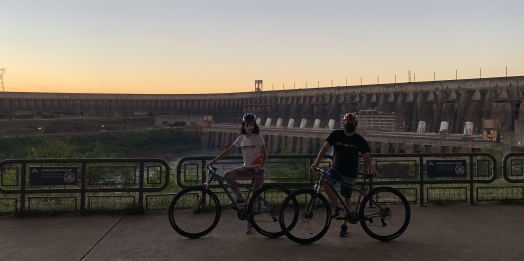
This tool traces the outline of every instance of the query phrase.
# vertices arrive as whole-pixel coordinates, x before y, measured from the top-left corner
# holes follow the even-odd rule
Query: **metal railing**
[[[125,210],[131,208],[148,211],[166,209],[174,195],[185,187],[204,184],[207,174],[204,166],[216,156],[182,157],[176,166],[176,176],[171,175],[169,163],[161,159],[28,159],[0,161],[0,213],[23,213],[29,211],[72,211]],[[389,186],[397,188],[414,204],[424,205],[428,203],[462,202],[472,204],[484,201],[505,201],[524,200],[524,186],[519,184],[524,182],[524,153],[512,153],[504,156],[501,167],[493,155],[485,153],[416,153],[412,154],[371,154],[374,166],[381,173],[381,177],[374,178],[372,187]],[[277,183],[292,189],[308,187],[318,178],[310,175],[309,168],[316,158],[316,153],[307,155],[269,155],[266,167],[266,183]],[[30,182],[30,170],[38,167],[74,167],[78,170],[77,175],[78,182],[73,185],[35,185]],[[428,162],[432,160],[461,160],[466,162],[466,171],[461,177],[435,177],[428,175]],[[242,166],[243,162],[242,156],[236,155],[220,160],[215,164],[219,174],[224,174],[227,170]],[[331,157],[327,155],[320,165],[328,168],[331,164]],[[365,171],[362,160],[358,171]],[[218,184],[211,187],[216,189]]]
[[[502,160],[502,169],[504,178],[507,182],[514,183],[524,183],[524,153],[511,153],[504,156]]]
[[[96,209],[97,204],[103,206],[98,209],[107,209],[103,204],[126,204],[130,207],[138,207],[139,211],[143,209],[144,203],[144,193],[164,191],[169,184],[170,170],[168,163],[162,159],[12,159],[0,161],[0,195],[15,195],[11,197],[0,197],[0,203],[10,206],[14,206],[15,212],[24,213],[26,209],[31,210],[31,202],[38,202],[33,205],[46,205],[41,202],[46,202],[57,205],[69,204],[70,208],[65,209],[75,211],[79,202],[81,212]],[[28,175],[29,169],[39,167],[58,167],[74,168],[77,172],[77,183],[72,185],[39,185],[31,184]],[[138,198],[138,204],[135,203]]]
[[[493,155],[486,153],[415,153],[411,154],[370,154],[373,160],[376,169],[381,173],[381,177],[375,178],[372,186],[392,186],[402,191],[412,203],[418,202],[421,206],[428,202],[462,201],[475,205],[475,200],[484,202],[484,198],[479,198],[479,193],[492,187],[482,187],[478,184],[493,184],[497,179],[497,162]],[[266,182],[275,183],[291,188],[304,187],[309,187],[316,178],[309,176],[309,167],[314,161],[317,155],[269,155],[266,164]],[[176,173],[177,185],[183,188],[190,186],[202,184],[206,179],[205,165],[215,156],[201,156],[199,157],[183,157],[178,163]],[[426,160],[443,160],[466,160],[467,164],[466,173],[460,177],[440,177],[434,178],[428,177]],[[219,174],[224,174],[228,169],[242,166],[242,156],[230,156],[216,163]],[[330,166],[331,156],[326,156],[323,162]],[[363,161],[360,161],[360,171],[364,171]]]

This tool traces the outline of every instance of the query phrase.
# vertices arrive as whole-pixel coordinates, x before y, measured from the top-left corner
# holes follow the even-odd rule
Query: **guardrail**
[[[474,205],[475,201],[488,201],[490,198],[479,198],[479,190],[488,190],[492,187],[479,187],[478,184],[491,184],[497,180],[497,164],[496,159],[492,154],[484,153],[416,153],[412,154],[370,154],[377,170],[381,173],[381,177],[377,178],[373,181],[373,186],[394,186],[409,196],[411,203],[417,202],[422,206],[427,202],[456,201],[464,201]],[[309,167],[317,157],[314,153],[310,155],[269,155],[266,165],[266,182],[276,183],[288,187],[308,187],[316,179],[309,176]],[[199,157],[185,157],[180,160],[177,166],[176,184],[182,188],[194,185],[202,184],[206,179],[205,165],[215,156],[201,156]],[[449,177],[428,177],[427,163],[432,160],[466,160],[465,172],[460,175]],[[218,167],[218,173],[222,174],[228,170],[242,165],[242,156],[230,156],[213,165]],[[331,157],[327,156],[324,160],[324,164],[330,165]],[[362,161],[359,169],[364,170]],[[448,196],[435,195],[441,193]]]
[[[22,213],[31,208],[31,202],[36,201],[68,205],[73,211],[77,210],[78,196],[80,196],[80,212],[86,211],[86,201],[89,205],[105,204],[104,200],[111,198],[114,204],[128,204],[132,207],[138,206],[139,210],[143,210],[145,192],[159,192],[165,190],[169,183],[170,173],[169,165],[164,159],[11,159],[0,161],[0,194],[15,195],[17,197],[0,197],[0,203],[12,205],[8,202],[14,202],[15,212]],[[64,177],[76,182],[69,184],[61,182],[59,176],[63,173],[53,172],[55,170],[61,171],[62,169],[75,170],[68,173]],[[29,170],[37,172],[43,169],[51,171],[38,177],[28,177]],[[53,185],[57,177],[59,182]],[[136,195],[138,199],[138,205],[136,205]]]
[[[181,189],[190,186],[204,184],[207,174],[204,169],[205,165],[216,156],[187,157],[181,158],[176,167],[176,176],[170,175],[170,165],[163,159],[16,159],[0,161],[0,213],[22,213],[28,211],[41,211],[45,212],[62,211],[70,211],[125,210],[131,208],[148,211],[166,209],[174,195]],[[411,203],[422,205],[429,203],[460,202],[473,204],[484,201],[507,201],[524,200],[524,186],[517,183],[524,183],[524,153],[512,153],[504,156],[501,167],[493,155],[485,153],[416,153],[412,154],[371,154],[376,169],[381,173],[381,177],[374,179],[373,186],[392,186],[403,192]],[[292,189],[311,186],[317,177],[310,176],[309,167],[316,158],[316,153],[306,155],[269,155],[266,167],[267,173],[266,183],[277,183]],[[30,170],[45,167],[62,169],[72,167],[76,168],[77,183],[66,185],[41,184],[32,182]],[[448,176],[435,176],[428,169],[428,163],[435,161],[465,162],[462,175]],[[223,159],[215,164],[220,175],[230,169],[244,165],[242,156],[236,155]],[[330,167],[332,157],[328,156],[322,161],[323,167]],[[360,171],[364,170],[363,162],[360,162]],[[219,187],[213,184],[212,188]]]
[[[511,153],[504,156],[502,160],[502,167],[504,178],[507,181],[511,183],[524,183],[524,153]]]

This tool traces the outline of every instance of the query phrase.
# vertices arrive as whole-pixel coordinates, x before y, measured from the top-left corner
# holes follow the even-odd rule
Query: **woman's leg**
[[[248,180],[252,178],[252,174],[248,172],[247,172],[245,167],[239,167],[241,168],[237,168],[227,171],[224,175],[224,177],[234,180]],[[238,198],[243,198],[243,196],[240,191],[236,183],[231,182],[227,182],[228,185],[236,196]]]

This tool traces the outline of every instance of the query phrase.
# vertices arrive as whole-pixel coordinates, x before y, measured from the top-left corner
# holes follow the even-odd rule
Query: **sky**
[[[411,71],[411,81],[424,81],[497,77],[524,75],[524,1],[520,0],[397,0],[369,1],[337,0],[314,1],[310,0],[268,0],[262,1],[240,0],[151,0],[145,1],[123,0],[2,0],[0,20],[0,69],[6,68],[3,80],[5,92],[103,93],[152,94],[191,94],[253,92],[256,80],[263,80],[263,91],[354,85],[382,84],[408,81],[408,72]]]

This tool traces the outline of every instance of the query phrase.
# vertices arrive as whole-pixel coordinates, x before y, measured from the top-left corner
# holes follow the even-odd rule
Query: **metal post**
[[[19,211],[22,215],[25,211],[26,187],[26,177],[27,173],[26,170],[27,166],[25,162],[22,163],[21,177],[21,181],[20,200],[20,207]]]
[[[423,165],[423,158],[421,155],[419,158],[419,180],[420,184],[419,187],[419,191],[420,199],[419,206],[424,206],[424,188]]]
[[[81,199],[80,206],[80,212],[83,213],[86,211],[86,206],[85,208],[86,200],[86,178],[87,180],[86,171],[86,162],[82,162],[81,170],[82,174],[81,187],[80,201]]]
[[[144,183],[144,162],[142,161],[140,162],[139,179],[139,208],[142,213],[144,210],[143,200],[143,196],[144,192],[143,193]]]
[[[474,187],[473,170],[473,157],[471,156],[469,156],[469,160],[470,164],[469,163],[470,173],[470,189],[469,193],[470,199],[469,201],[470,205],[475,205],[474,194]]]

